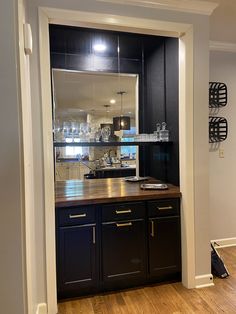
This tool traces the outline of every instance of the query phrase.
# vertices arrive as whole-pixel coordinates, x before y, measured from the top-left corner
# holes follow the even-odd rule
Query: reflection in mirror
[[[72,146],[57,147],[55,150],[55,158],[56,164],[55,171],[57,180],[93,178],[124,177],[136,175],[138,152],[136,146],[112,146],[112,142],[122,141],[127,142],[134,141],[135,134],[138,133],[138,75],[134,74],[115,74],[100,72],[82,72],[54,69],[52,70],[53,84],[53,112],[54,142],[79,143],[83,143],[83,146],[76,145]],[[85,146],[87,142],[96,144],[96,146]],[[118,120],[120,124],[118,127],[113,122]],[[110,143],[105,147],[103,143]]]

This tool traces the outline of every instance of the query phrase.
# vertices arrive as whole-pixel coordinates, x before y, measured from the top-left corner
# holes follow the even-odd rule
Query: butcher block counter
[[[104,203],[144,200],[152,199],[175,198],[179,198],[181,195],[179,187],[171,185],[168,185],[168,190],[143,190],[139,187],[143,182],[128,182],[123,179],[125,178],[107,178],[105,179],[90,179],[82,181],[80,180],[75,180],[59,181],[54,184],[56,184],[55,197],[56,207],[60,207]],[[153,182],[157,183],[159,182],[152,179],[145,181],[146,183]]]
[[[127,182],[122,178],[108,178],[106,179],[90,179],[84,181],[76,180],[60,181],[56,182],[56,194],[55,198],[56,222],[57,278],[57,284],[58,298],[67,298],[110,290],[115,290],[147,284],[169,280],[181,280],[181,257],[180,192],[178,187],[169,184],[167,190],[141,190],[140,185],[144,182]],[[152,179],[148,181],[148,183],[155,183]]]

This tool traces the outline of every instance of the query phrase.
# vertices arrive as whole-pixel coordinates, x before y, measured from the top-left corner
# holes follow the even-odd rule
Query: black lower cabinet
[[[84,225],[60,227],[58,231],[59,242],[57,248],[57,269],[58,291],[58,297],[69,297],[78,295],[78,290],[80,293],[90,293],[96,290],[97,280],[97,271],[96,244],[96,224],[87,224],[89,225]]]
[[[93,206],[82,206],[56,209],[57,225],[57,278],[58,298],[67,298],[109,290],[125,288],[147,283],[168,280],[172,278],[180,279],[181,259],[180,219],[179,210],[179,199],[164,199],[160,200],[115,203]]]
[[[102,224],[102,274],[103,286],[109,288],[116,286],[127,286],[140,280],[144,280],[146,274],[145,231],[145,222],[143,218],[135,221],[129,221],[107,222]]]
[[[180,248],[180,221],[179,217],[161,217],[157,218],[153,218],[149,219],[149,275],[153,278],[180,272],[181,263]]]

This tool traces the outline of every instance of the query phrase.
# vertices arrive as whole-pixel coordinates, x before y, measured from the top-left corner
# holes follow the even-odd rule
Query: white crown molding
[[[216,41],[210,41],[210,50],[213,51],[218,51],[227,52],[236,53],[236,43],[232,43]]]
[[[97,0],[95,1],[113,3],[125,5],[131,5],[136,6],[147,7],[156,9],[171,10],[190,13],[197,14],[207,15],[211,15],[212,13],[218,5],[218,3],[214,2],[198,0]]]

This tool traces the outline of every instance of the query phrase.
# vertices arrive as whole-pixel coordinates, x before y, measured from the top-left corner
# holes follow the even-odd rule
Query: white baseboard
[[[195,278],[195,288],[202,288],[207,287],[214,286],[213,279],[213,275],[211,274],[205,274],[207,275],[203,275],[197,276]]]
[[[48,314],[47,311],[47,304],[45,303],[41,303],[37,305],[37,307],[36,314]]]
[[[236,238],[223,238],[225,239],[221,239],[211,240],[211,242],[216,249],[218,248],[222,248],[227,247],[236,246]]]

